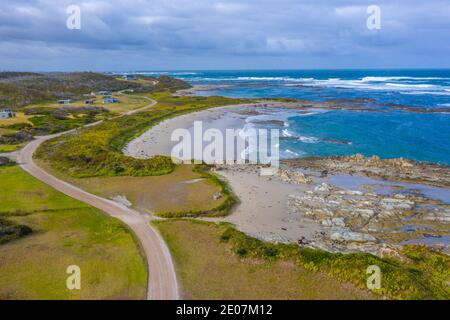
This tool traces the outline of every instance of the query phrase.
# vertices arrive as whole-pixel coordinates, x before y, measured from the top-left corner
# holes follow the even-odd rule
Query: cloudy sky
[[[95,0],[0,0],[0,70],[89,70],[109,71],[129,70],[260,69],[356,68],[450,67],[450,1],[445,0],[309,0]],[[370,30],[367,26],[367,9],[368,5],[378,5],[381,10],[381,30]],[[66,12],[68,5],[77,5],[81,10],[81,29],[67,29],[66,22],[70,15]]]

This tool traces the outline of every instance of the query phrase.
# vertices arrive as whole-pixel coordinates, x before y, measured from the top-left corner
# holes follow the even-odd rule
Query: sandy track
[[[165,243],[159,234],[149,223],[150,217],[112,201],[89,193],[73,185],[59,179],[49,173],[37,165],[33,160],[33,155],[36,149],[44,142],[55,137],[69,133],[65,132],[60,134],[38,137],[25,146],[20,152],[18,156],[18,161],[22,169],[41,181],[61,192],[71,197],[95,207],[120,220],[126,224],[136,235],[146,256],[149,271],[147,298],[154,300],[170,300],[179,298],[178,285],[172,259],[169,251]],[[146,97],[152,103],[139,109],[128,112],[122,115],[129,115],[155,105],[158,102]],[[97,123],[88,125],[91,126],[97,124]]]

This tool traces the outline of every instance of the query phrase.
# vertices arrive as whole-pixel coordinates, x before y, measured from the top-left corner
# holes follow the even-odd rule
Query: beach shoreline
[[[430,173],[442,180],[444,192],[448,192],[446,177],[438,172],[448,172],[448,168],[442,167],[440,171],[433,172],[425,164],[410,164],[407,160],[397,161],[381,160],[372,162],[360,156],[355,158],[332,159],[338,164],[331,170],[330,163],[317,161],[317,166],[303,166],[283,164],[280,173],[272,177],[260,176],[259,166],[224,166],[216,165],[213,171],[227,181],[235,195],[239,198],[239,203],[229,215],[223,218],[199,218],[207,220],[229,222],[246,234],[264,241],[290,243],[326,250],[332,252],[368,252],[379,255],[386,246],[398,247],[407,242],[426,243],[427,233],[398,232],[407,223],[391,221],[414,217],[417,227],[429,223],[436,229],[436,247],[445,252],[450,252],[450,243],[444,229],[438,228],[439,222],[444,226],[450,222],[450,205],[441,201],[409,189],[400,183],[400,177],[391,173],[405,171],[404,176],[408,175],[409,170],[416,169],[414,177],[424,178]],[[247,117],[256,114],[250,109],[264,104],[257,104],[219,107],[188,114],[163,121],[129,143],[124,150],[125,155],[141,158],[149,158],[156,155],[170,155],[170,151],[175,143],[170,141],[171,133],[176,129],[192,129],[194,121],[202,121],[207,127],[215,127],[221,130],[229,128],[237,129],[246,124]],[[369,183],[363,183],[357,188],[337,183],[339,175],[346,174],[348,180],[357,181],[359,176],[364,177],[371,170],[380,174]],[[385,187],[394,190],[378,194],[374,185],[381,185],[386,175],[392,175],[393,184]],[[358,161],[362,169],[353,176],[345,167],[346,162],[353,166],[352,161]],[[291,172],[298,172],[306,177],[304,182],[285,177]],[[391,227],[392,234],[382,231],[387,225]],[[426,206],[439,208],[436,210],[423,210]],[[354,211],[360,212],[359,216],[352,215]],[[428,184],[425,179],[417,183]],[[405,196],[396,192],[401,189]],[[418,241],[422,236],[426,240]],[[327,199],[333,199],[331,204]]]

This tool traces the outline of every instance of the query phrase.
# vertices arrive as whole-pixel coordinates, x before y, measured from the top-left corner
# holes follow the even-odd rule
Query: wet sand
[[[308,240],[312,240],[318,232],[323,230],[322,226],[306,217],[290,214],[287,205],[289,195],[306,190],[307,186],[286,183],[269,177],[259,176],[259,171],[245,170],[238,170],[231,168],[216,172],[228,181],[233,191],[241,202],[230,215],[222,219],[207,219],[231,222],[240,230],[254,237],[268,241],[287,242],[297,241],[303,237]],[[139,158],[149,158],[156,155],[165,155],[170,156],[172,148],[177,142],[170,141],[171,134],[176,129],[183,128],[192,131],[194,121],[203,121],[204,129],[211,128],[217,128],[223,132],[227,129],[235,129],[242,128],[245,123],[246,116],[238,113],[248,110],[249,106],[226,106],[184,115],[160,123],[129,143],[123,152],[127,155]]]
[[[311,241],[316,240],[317,233],[322,232],[324,228],[311,219],[291,212],[287,206],[289,195],[304,192],[310,188],[310,186],[304,185],[290,184],[271,177],[263,176],[259,176],[257,172],[234,170],[232,168],[217,172],[227,180],[232,188],[234,193],[238,196],[240,203],[231,214],[222,220],[232,223],[240,230],[247,234],[262,240],[280,242],[296,242],[301,239]]]

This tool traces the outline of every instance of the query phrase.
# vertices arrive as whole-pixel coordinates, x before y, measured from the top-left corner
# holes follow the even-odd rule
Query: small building
[[[110,103],[116,103],[120,102],[119,99],[112,97],[106,97],[103,99],[103,103],[105,104]]]
[[[58,100],[58,104],[65,105],[69,104],[73,101],[69,99],[61,99],[63,100]]]
[[[128,81],[133,80],[135,79],[135,76],[133,75],[124,75],[121,77],[125,80],[130,80]]]
[[[15,112],[14,112],[10,109],[1,109],[0,112],[0,119],[4,119],[13,118],[16,116]]]
[[[110,96],[111,94],[111,92],[109,91],[100,91],[99,90],[98,95],[105,96]]]

